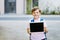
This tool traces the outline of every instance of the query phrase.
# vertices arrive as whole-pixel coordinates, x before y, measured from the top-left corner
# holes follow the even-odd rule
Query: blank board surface
[[[40,23],[30,23],[30,32],[43,32],[44,31],[43,22],[38,22]]]

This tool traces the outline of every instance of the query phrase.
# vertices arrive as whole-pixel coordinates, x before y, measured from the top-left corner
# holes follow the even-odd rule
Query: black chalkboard
[[[44,29],[43,25],[44,27],[43,22],[39,22],[37,23],[30,23],[30,32],[43,32],[44,30]]]

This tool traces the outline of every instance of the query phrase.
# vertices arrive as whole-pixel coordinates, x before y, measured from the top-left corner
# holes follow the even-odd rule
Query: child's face
[[[39,9],[35,10],[32,14],[36,20],[37,19],[40,17],[41,13],[40,14]]]

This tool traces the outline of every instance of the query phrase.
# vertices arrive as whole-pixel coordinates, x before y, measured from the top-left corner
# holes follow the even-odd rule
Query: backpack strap
[[[34,19],[32,19],[31,22],[34,22]]]
[[[43,21],[45,19],[41,18],[40,21]]]

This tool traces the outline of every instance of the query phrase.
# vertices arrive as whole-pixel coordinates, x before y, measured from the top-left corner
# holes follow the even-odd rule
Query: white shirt
[[[45,38],[44,32],[32,32],[31,35],[31,40],[40,40]],[[46,23],[45,20],[41,21],[40,21],[40,17],[39,19],[33,21],[35,22],[44,22],[44,27],[46,27]],[[30,21],[31,23],[31,20]],[[30,27],[29,26],[29,28],[30,28]]]

